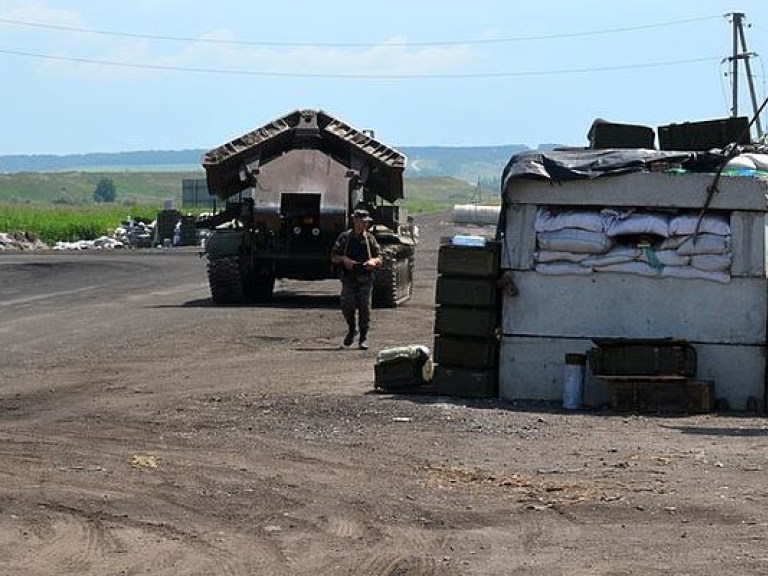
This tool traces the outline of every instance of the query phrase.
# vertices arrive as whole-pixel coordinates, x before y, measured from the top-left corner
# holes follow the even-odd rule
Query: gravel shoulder
[[[373,393],[373,363],[377,350],[400,344],[432,344],[438,238],[454,231],[444,214],[419,218],[423,241],[417,254],[414,300],[398,310],[374,310],[371,351],[339,349],[345,326],[337,307],[337,282],[282,282],[270,306],[223,308],[210,304],[203,261],[194,250],[0,254],[0,575],[209,574],[382,575],[535,574],[675,575],[764,574],[768,571],[768,487],[768,426],[764,418],[741,415],[639,416],[606,411],[564,412],[554,406]]]

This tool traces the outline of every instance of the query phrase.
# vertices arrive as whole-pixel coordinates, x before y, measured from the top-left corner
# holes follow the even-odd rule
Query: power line
[[[290,78],[388,80],[423,79],[511,78],[518,77],[551,76],[573,74],[595,73],[650,68],[668,67],[706,62],[718,61],[720,57],[706,57],[647,63],[630,64],[585,68],[575,68],[541,71],[469,73],[403,74],[352,74],[328,73],[284,72],[187,67],[155,64],[145,64],[86,58],[68,57],[28,52],[0,49],[0,54],[49,60],[95,65],[161,71],[187,72],[209,74],[243,76],[279,77]]]
[[[196,38],[179,36],[142,34],[36,22],[5,18],[0,18],[0,23],[12,25],[63,31],[111,36],[166,41],[204,43],[208,44],[277,47],[342,47],[346,48],[395,47],[419,47],[473,45],[487,45],[562,39],[612,34],[675,26],[722,18],[724,16],[719,15],[662,22],[642,25],[566,33],[486,39],[475,39],[435,41],[398,41],[374,43],[303,42],[279,41],[256,41]]]

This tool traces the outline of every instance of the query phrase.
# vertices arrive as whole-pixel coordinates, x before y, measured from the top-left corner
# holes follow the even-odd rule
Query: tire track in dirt
[[[28,532],[33,535],[34,547],[21,553],[19,561],[22,566],[44,568],[47,573],[87,573],[93,565],[99,565],[110,554],[118,552],[121,548],[120,542],[98,519],[94,519],[82,514],[73,514],[55,507],[50,514],[41,519],[37,519]]]
[[[333,536],[344,539],[352,539],[360,537],[364,534],[365,528],[357,521],[354,518],[345,516],[333,516],[328,519],[325,529],[327,533]]]
[[[434,558],[417,554],[412,555],[388,551],[377,551],[352,561],[346,572],[349,576],[365,575],[370,576],[394,576],[398,575],[421,576],[435,576],[440,568]]]
[[[56,504],[43,504],[41,508],[51,511],[47,529],[37,530],[38,541],[25,564],[50,567],[49,573],[76,573],[80,574],[101,573],[102,567],[118,563],[131,571],[155,573],[173,569],[174,573],[209,573],[224,576],[248,576],[258,567],[260,574],[285,573],[285,562],[269,543],[260,539],[224,531],[188,532],[165,522],[154,523],[98,511],[92,511]]]

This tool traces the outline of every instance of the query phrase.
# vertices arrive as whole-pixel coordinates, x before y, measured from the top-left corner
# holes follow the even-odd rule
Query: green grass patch
[[[408,212],[412,214],[417,214],[421,212],[436,212],[451,208],[457,204],[465,204],[477,202],[479,198],[485,204],[498,204],[500,199],[498,194],[493,194],[486,190],[481,199],[479,197],[477,186],[452,177],[421,177],[405,179],[405,202]]]
[[[137,220],[151,221],[155,219],[158,208],[146,205],[139,205],[128,208],[124,206],[106,205],[78,206],[58,206],[27,204],[7,204],[0,204],[0,232],[26,232],[49,244],[61,241],[91,240],[99,237],[116,228],[130,216]]]
[[[52,202],[64,200],[68,204],[88,204],[93,202],[93,194],[99,181],[103,178],[109,178],[115,183],[116,203],[127,203],[146,202],[161,205],[163,199],[174,199],[178,205],[181,199],[182,180],[187,177],[200,177],[201,173],[169,172],[85,172],[74,171],[45,173],[36,172],[0,174],[0,202]]]

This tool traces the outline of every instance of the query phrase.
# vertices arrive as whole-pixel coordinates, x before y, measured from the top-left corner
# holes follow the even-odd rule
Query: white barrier
[[[452,219],[453,223],[458,224],[496,225],[499,218],[501,206],[465,204],[463,205],[455,205],[452,212]]]

